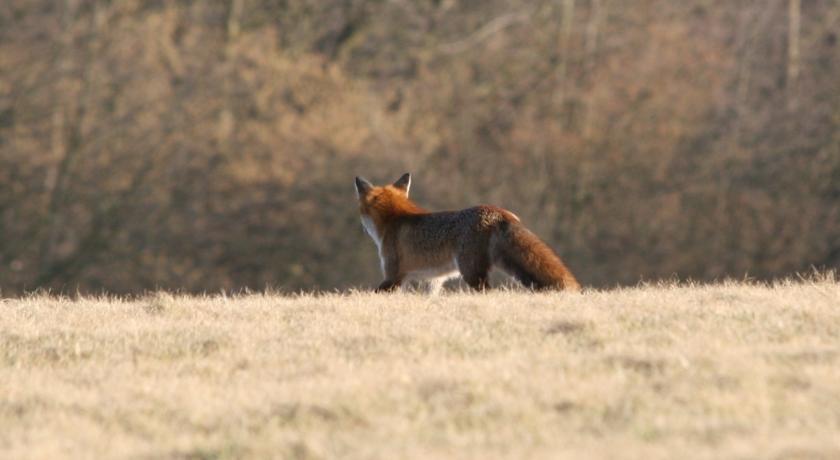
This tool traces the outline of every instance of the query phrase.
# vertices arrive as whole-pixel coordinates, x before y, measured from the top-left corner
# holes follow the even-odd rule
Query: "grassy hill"
[[[489,294],[451,293],[436,297],[405,293],[390,296],[361,293],[288,296],[276,294],[194,297],[157,294],[135,299],[33,297],[2,300],[0,313],[0,458],[228,458],[251,457],[317,458],[696,458],[839,458],[840,452],[840,284],[830,278],[765,285],[732,282],[713,285],[664,285],[572,294],[535,294],[518,291],[497,291]]]

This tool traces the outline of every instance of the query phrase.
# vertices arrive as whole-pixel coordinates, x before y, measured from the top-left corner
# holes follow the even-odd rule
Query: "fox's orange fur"
[[[356,187],[363,226],[377,245],[385,279],[376,291],[391,291],[409,279],[427,280],[436,291],[446,279],[460,275],[471,288],[482,290],[487,287],[488,272],[494,265],[502,269],[527,286],[537,289],[557,289],[580,290],[579,283],[551,248],[523,226],[518,217],[509,211],[495,206],[478,206],[458,211],[428,212],[409,199],[410,175],[405,174],[393,184],[378,187],[361,178],[356,177]]]

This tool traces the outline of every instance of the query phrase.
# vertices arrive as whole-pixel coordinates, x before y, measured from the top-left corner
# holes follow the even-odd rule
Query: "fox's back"
[[[472,246],[486,246],[494,228],[504,221],[518,221],[515,215],[503,209],[491,206],[477,206],[461,210],[417,214],[402,216],[394,221],[395,242],[402,259],[412,266],[436,265],[451,261],[456,252]]]

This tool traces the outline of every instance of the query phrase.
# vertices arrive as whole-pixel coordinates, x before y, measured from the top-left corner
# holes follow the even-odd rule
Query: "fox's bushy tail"
[[[491,257],[494,263],[526,286],[535,289],[561,289],[575,291],[580,290],[580,285],[574,276],[555,252],[544,242],[520,223],[506,220],[501,222],[492,236],[490,245]]]

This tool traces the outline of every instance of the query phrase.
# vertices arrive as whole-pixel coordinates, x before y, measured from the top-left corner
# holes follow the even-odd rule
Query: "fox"
[[[488,289],[488,274],[492,267],[499,268],[520,282],[523,286],[536,290],[557,290],[580,291],[581,287],[576,278],[561,259],[548,245],[522,224],[519,217],[512,212],[497,206],[481,205],[455,211],[431,212],[422,208],[409,198],[411,175],[406,173],[393,183],[385,186],[376,186],[362,177],[355,177],[355,186],[362,226],[377,247],[384,279],[374,292],[392,292],[408,281],[426,281],[432,294],[438,293],[445,281],[460,276],[470,288],[480,292]]]

